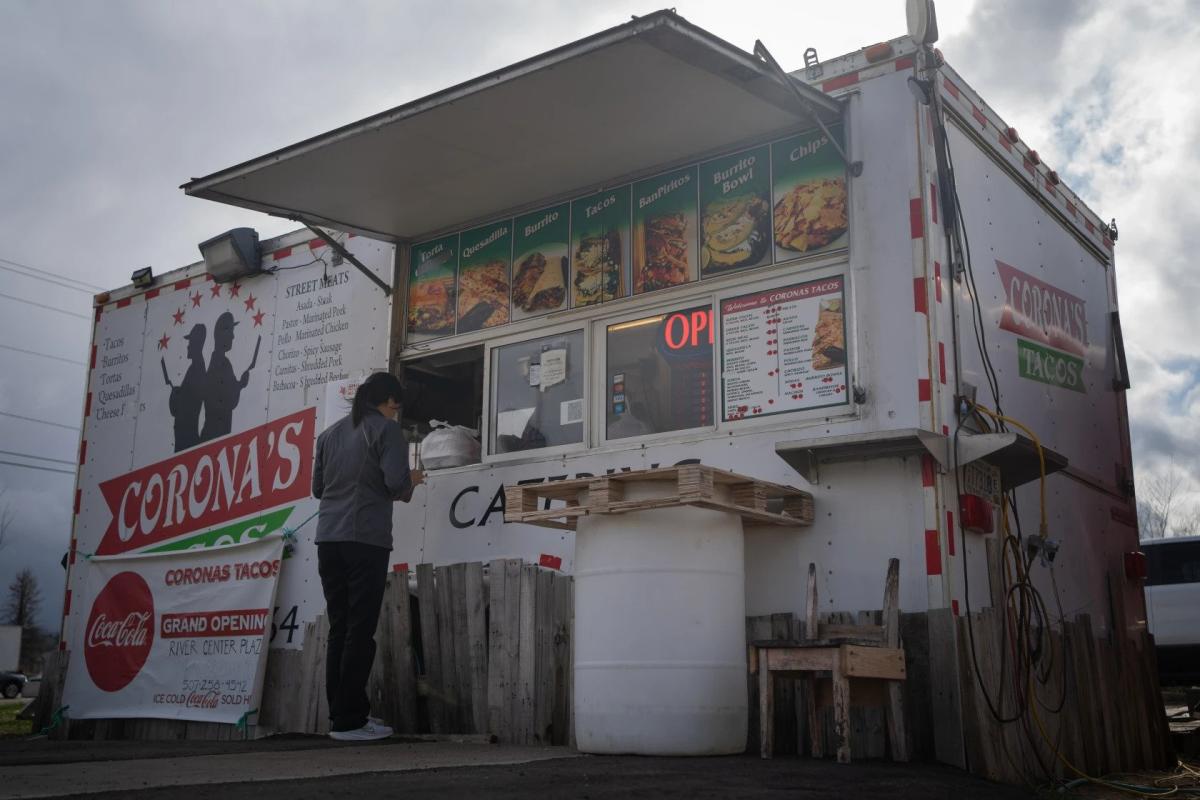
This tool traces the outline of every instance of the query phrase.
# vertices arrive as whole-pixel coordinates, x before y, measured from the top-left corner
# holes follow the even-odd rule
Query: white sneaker
[[[371,741],[389,738],[393,733],[393,729],[373,719],[369,719],[361,728],[347,731],[331,731],[328,736],[339,741]]]

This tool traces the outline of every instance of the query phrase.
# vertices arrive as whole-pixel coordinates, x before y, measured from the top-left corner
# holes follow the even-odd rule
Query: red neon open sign
[[[711,347],[713,343],[713,315],[712,308],[672,313],[666,320],[663,327],[664,341],[668,348],[676,351],[688,347],[698,347],[702,338],[707,330],[707,344]]]

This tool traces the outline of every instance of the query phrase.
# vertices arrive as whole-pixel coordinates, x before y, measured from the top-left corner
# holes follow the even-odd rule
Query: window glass
[[[712,382],[713,317],[711,304],[661,314],[608,326],[606,334],[606,372],[605,376],[606,438],[615,439],[709,426],[713,424]]]
[[[1200,541],[1160,543],[1144,545],[1144,551],[1147,557],[1148,578],[1147,585],[1161,585],[1191,583],[1200,583]]]
[[[580,443],[583,439],[585,369],[583,331],[573,331],[498,347],[492,353],[491,453],[498,454]]]

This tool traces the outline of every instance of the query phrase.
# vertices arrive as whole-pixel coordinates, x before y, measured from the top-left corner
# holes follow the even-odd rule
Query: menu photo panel
[[[722,419],[732,421],[788,412],[849,405],[849,380],[844,275],[765,290],[720,301]]]
[[[512,236],[512,220],[506,220],[461,233],[461,256],[457,283],[458,333],[464,333],[503,324],[509,321],[510,271]]]
[[[771,197],[770,148],[766,145],[709,161],[700,165],[700,208],[701,230],[700,264],[702,278],[714,277],[732,271],[760,266],[771,263]]]
[[[409,343],[448,336],[455,333],[456,313],[456,283],[458,267],[459,236],[455,234],[416,245],[412,247],[407,310],[407,339]]]
[[[771,149],[774,200],[773,223],[776,263],[815,253],[844,248],[848,244],[849,208],[845,166],[831,139],[842,142],[843,125],[829,127],[830,136],[817,129],[773,143]]]
[[[637,294],[695,281],[698,275],[697,194],[697,167],[693,165],[635,183],[633,187],[633,293]]]
[[[582,307],[627,296],[630,292],[630,230],[631,186],[626,185],[575,200],[571,205],[572,245],[572,307]]]
[[[570,221],[570,203],[564,204],[521,215],[514,220],[512,299],[512,320],[519,320],[567,308],[568,265]]]

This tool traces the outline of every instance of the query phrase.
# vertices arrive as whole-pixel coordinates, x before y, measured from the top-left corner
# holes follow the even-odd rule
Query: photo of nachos
[[[459,279],[458,296],[458,310],[460,322],[460,331],[484,328],[506,323],[509,319],[509,298],[508,265],[505,261],[493,260],[479,266],[463,269]]]
[[[847,194],[845,178],[821,178],[800,183],[778,199],[774,209],[774,237],[778,247],[797,252],[807,252],[826,247],[848,230]]]
[[[842,367],[846,364],[844,325],[844,319],[841,299],[823,299],[820,304],[812,350],[812,367],[816,370],[824,370]]]

